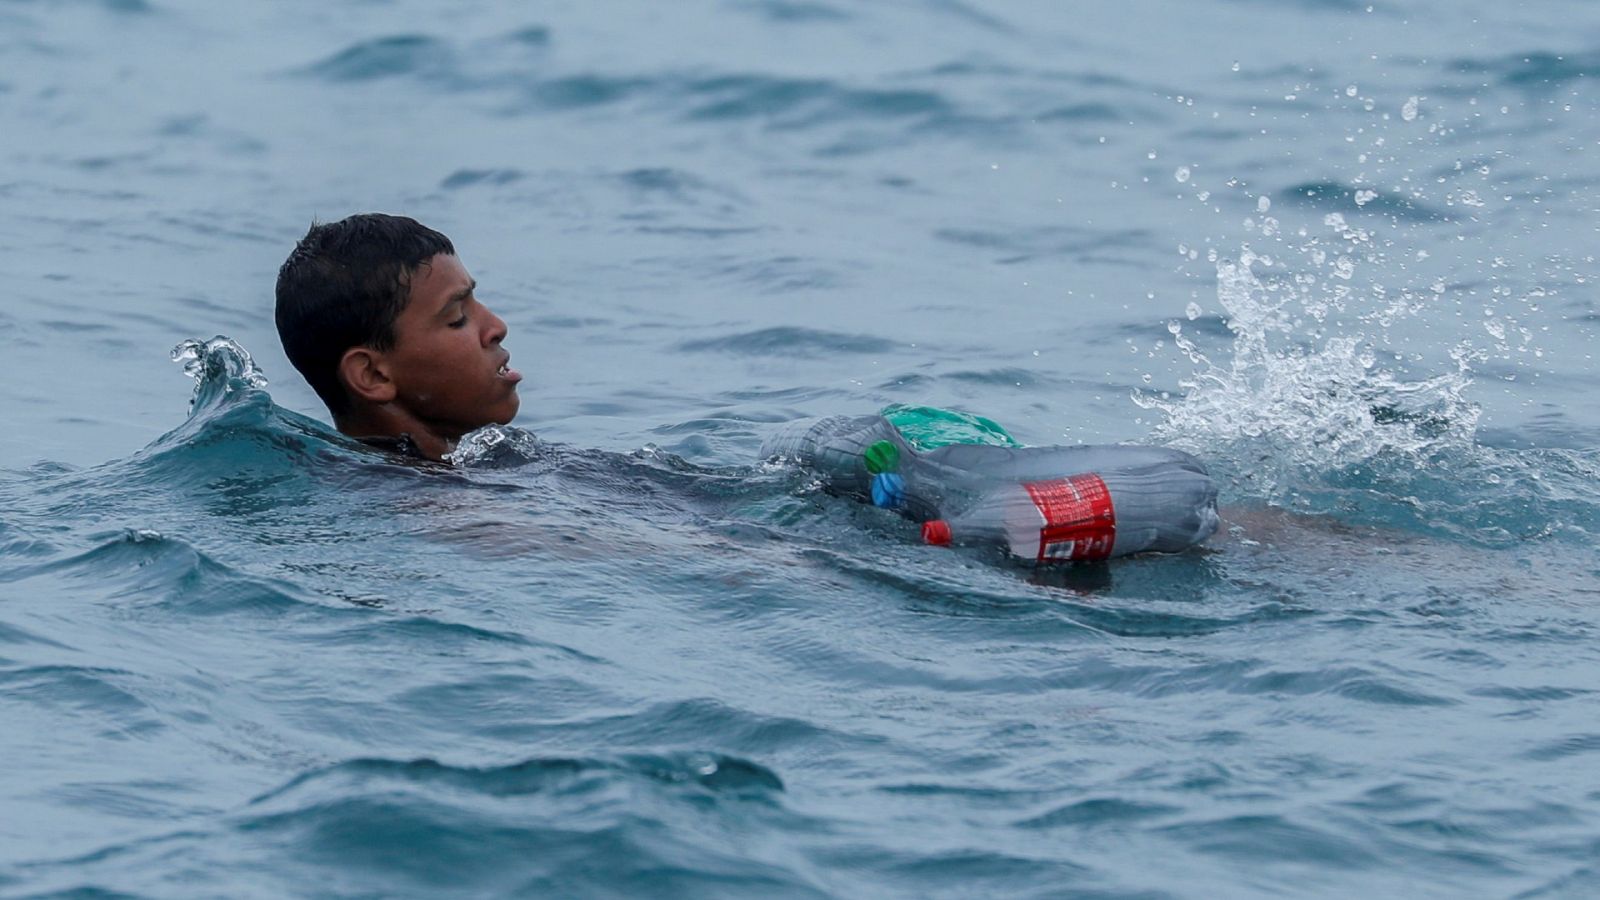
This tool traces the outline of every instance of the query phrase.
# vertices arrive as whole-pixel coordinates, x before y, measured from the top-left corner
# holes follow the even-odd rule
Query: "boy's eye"
[[[464,313],[459,319],[448,323],[448,327],[455,329],[458,329],[464,327],[468,320],[467,316]]]

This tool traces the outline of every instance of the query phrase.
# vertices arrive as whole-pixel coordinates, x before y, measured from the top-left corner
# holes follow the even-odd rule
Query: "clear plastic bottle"
[[[979,498],[956,516],[924,522],[922,536],[928,544],[999,544],[1017,558],[1040,564],[1099,560],[1141,552],[1183,550],[1206,539],[1218,528],[1214,487],[1203,473],[1175,465],[1153,465],[1134,471],[1077,474],[1053,479],[999,485]]]
[[[817,473],[829,492],[858,498],[925,524],[924,537],[932,544],[1002,544],[1018,557],[1041,563],[1099,559],[1147,551],[1177,552],[1204,541],[1217,529],[1216,487],[1198,460],[1182,451],[1139,445],[1114,445],[1028,448],[956,444],[918,452],[883,416],[831,418],[789,425],[764,444],[762,456],[793,461]]]

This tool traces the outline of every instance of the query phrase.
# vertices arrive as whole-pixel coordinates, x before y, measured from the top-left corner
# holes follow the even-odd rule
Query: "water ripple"
[[[836,122],[856,116],[876,119],[922,116],[953,111],[951,105],[938,93],[922,90],[863,89],[841,86],[829,81],[782,78],[759,75],[728,75],[692,82],[685,86],[689,95],[701,99],[687,114],[690,119],[710,121],[753,118],[770,119],[779,126],[800,127],[812,122]]]
[[[735,8],[749,11],[773,21],[782,23],[805,22],[843,22],[851,20],[854,16],[837,7],[823,3],[803,0],[742,0],[735,4]]]
[[[740,758],[722,755],[688,753],[671,755],[638,755],[622,757],[615,761],[574,758],[536,758],[502,766],[482,767],[451,766],[432,759],[398,760],[375,758],[353,760],[301,775],[286,784],[250,801],[250,805],[271,809],[284,805],[299,806],[303,794],[313,797],[339,797],[371,791],[388,783],[440,787],[498,798],[544,793],[563,793],[586,790],[594,782],[618,778],[641,778],[666,786],[676,785],[699,788],[731,797],[758,796],[783,790],[782,780],[767,768]]]
[[[1529,52],[1510,54],[1492,59],[1461,58],[1453,62],[1450,67],[1454,72],[1474,76],[1492,76],[1505,86],[1540,92],[1554,91],[1567,83],[1600,76],[1600,52],[1559,53],[1537,50]]]
[[[185,615],[284,615],[318,606],[299,596],[291,585],[247,575],[217,561],[183,541],[145,530],[129,530],[89,551],[78,555],[0,572],[0,581],[18,581],[52,576],[87,585],[105,601]]]
[[[1130,801],[1114,797],[1100,797],[1075,801],[1017,822],[1017,827],[1032,829],[1050,829],[1064,827],[1073,827],[1096,830],[1122,823],[1131,823],[1166,817],[1181,812],[1181,808],[1164,804]]]
[[[1352,214],[1364,213],[1417,222],[1448,222],[1456,218],[1451,214],[1431,208],[1418,199],[1398,195],[1387,190],[1370,187],[1360,187],[1331,181],[1297,183],[1281,192],[1290,201],[1314,210]]]
[[[334,82],[355,82],[426,73],[451,68],[452,53],[447,43],[431,36],[416,34],[404,34],[374,39],[354,44],[321,61],[305,67],[304,74]]]
[[[887,353],[898,346],[895,342],[871,335],[850,334],[796,326],[778,326],[716,338],[698,339],[680,343],[677,348],[685,352],[715,352],[757,356],[780,354],[796,356],[849,353],[854,354]]]
[[[1336,864],[1343,868],[1368,868],[1379,864],[1380,860],[1367,841],[1341,835],[1332,830],[1276,815],[1235,815],[1158,827],[1158,832],[1203,854],[1221,856],[1243,864],[1268,866],[1298,863],[1318,866]]]
[[[160,723],[150,704],[117,682],[137,678],[131,672],[101,667],[66,665],[36,665],[0,670],[0,683],[8,698],[58,710],[85,712],[114,732],[132,734],[158,727]]]
[[[759,835],[789,815],[776,805],[783,783],[769,769],[736,757],[712,754],[626,756],[617,759],[537,758],[503,766],[467,767],[427,760],[356,759],[308,773],[252,801],[235,819],[236,835],[252,844],[270,843],[276,850],[343,877],[358,873],[367,884],[402,892],[425,890],[522,895],[569,891],[576,878],[593,884],[595,860],[604,860],[606,882],[626,893],[645,889],[685,896],[740,891],[781,896],[817,896],[804,877],[759,848]]]
[[[1600,751],[1600,733],[1584,733],[1564,737],[1558,740],[1544,743],[1521,754],[1522,758],[1542,762],[1549,762],[1566,759],[1576,756],[1585,756]]]

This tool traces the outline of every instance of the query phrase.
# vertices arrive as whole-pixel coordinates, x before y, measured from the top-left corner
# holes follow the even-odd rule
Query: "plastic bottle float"
[[[1041,564],[1097,560],[1149,551],[1176,552],[1203,542],[1217,530],[1216,488],[1200,461],[1182,451],[1141,445],[1098,445],[1031,447],[954,443],[919,451],[885,415],[829,418],[791,423],[762,445],[763,458],[789,460],[816,472],[828,492],[863,500],[923,523],[923,540],[934,545],[1000,545],[1017,558]]]

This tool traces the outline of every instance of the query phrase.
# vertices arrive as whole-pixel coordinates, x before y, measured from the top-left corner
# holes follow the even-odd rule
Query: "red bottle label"
[[[1043,518],[1037,559],[1038,563],[1107,559],[1111,554],[1115,539],[1115,515],[1110,494],[1103,480],[1096,474],[1087,473],[1060,479],[1023,484]]]

